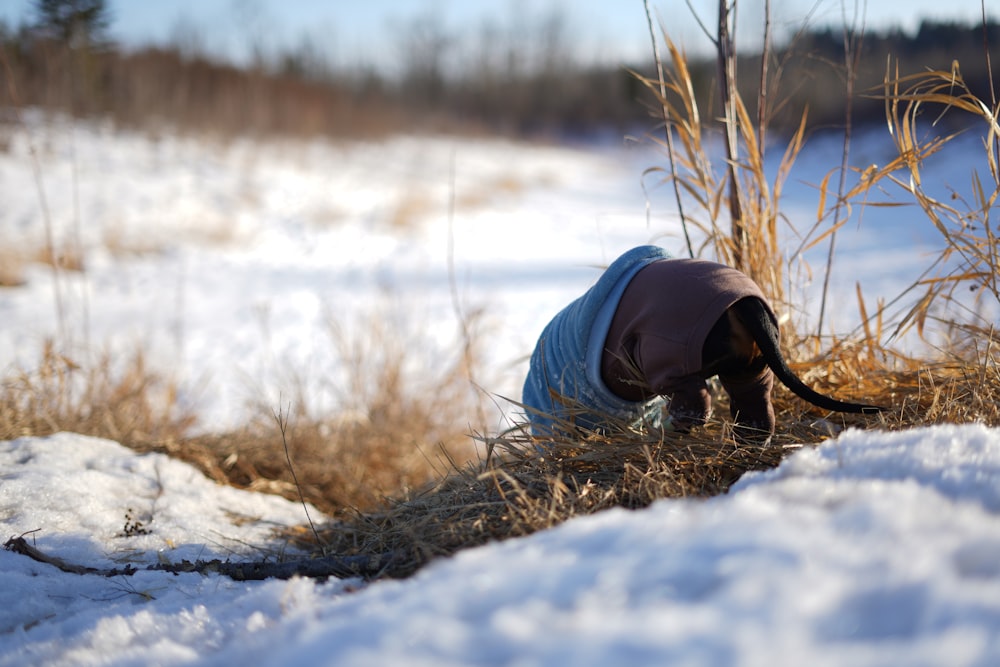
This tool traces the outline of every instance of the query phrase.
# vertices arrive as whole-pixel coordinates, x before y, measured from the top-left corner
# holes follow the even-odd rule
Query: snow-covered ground
[[[616,510],[574,520],[545,533],[475,549],[428,567],[409,580],[376,582],[302,580],[235,583],[221,576],[151,572],[116,578],[68,574],[11,552],[0,552],[0,665],[10,665],[530,665],[893,665],[980,666],[1000,664],[1000,430],[976,426],[923,429],[893,434],[849,432],[815,450],[801,450],[772,472],[748,475],[728,495],[704,501],[662,501],[643,511]],[[139,456],[114,443],[72,435],[0,443],[0,527],[7,536],[29,532],[38,549],[73,562],[97,567],[225,557],[261,558],[259,547],[282,548],[265,540],[269,526],[304,521],[303,509],[281,499],[216,486],[182,463],[157,455]],[[150,534],[124,537],[128,510]]]
[[[0,665],[142,664],[379,665],[519,664],[862,665],[1000,665],[1000,430],[968,425],[886,434],[848,432],[818,448],[797,452],[775,471],[746,477],[729,495],[705,501],[664,501],[639,512],[614,511],[576,520],[543,534],[473,550],[434,564],[409,580],[363,584],[357,581],[235,583],[223,577],[146,572],[111,579],[70,573],[0,550]],[[459,319],[481,311],[490,392],[517,398],[527,354],[547,318],[594,279],[597,266],[637,243],[658,242],[677,255],[686,252],[668,191],[652,190],[649,219],[640,172],[663,158],[645,148],[541,146],[498,141],[402,137],[375,144],[206,143],[166,136],[153,139],[94,125],[32,122],[30,131],[0,126],[0,247],[31,253],[45,244],[45,209],[57,247],[83,255],[86,272],[53,274],[40,264],[25,268],[26,286],[0,289],[0,372],[33,368],[48,337],[72,357],[142,347],[153,365],[171,372],[206,430],[229,428],[248,418],[248,402],[295,394],[286,383],[304,381],[316,406],[333,405],[339,392],[335,332],[357,332],[374,316],[390,320],[417,345],[427,369],[459,345]],[[286,548],[270,529],[305,522],[304,509],[281,499],[218,487],[184,464],[156,455],[138,455],[113,443],[65,434],[0,443],[0,525],[4,538],[25,534],[42,552],[93,567],[213,558],[254,558]],[[938,240],[913,209],[872,209],[838,239],[836,331],[855,324],[854,285],[860,280],[868,301],[893,297],[918,274]],[[792,177],[783,211],[792,218],[814,219],[815,185],[840,157],[820,138]],[[859,165],[887,160],[875,140],[860,143]],[[968,182],[968,164],[946,165],[939,178]]]

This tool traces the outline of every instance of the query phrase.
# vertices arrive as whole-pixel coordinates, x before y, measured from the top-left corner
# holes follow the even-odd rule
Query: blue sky
[[[642,0],[154,0],[110,0],[113,17],[112,33],[120,42],[130,45],[166,42],[180,31],[196,35],[200,43],[211,51],[241,56],[251,43],[262,43],[270,49],[301,42],[304,36],[327,51],[337,63],[378,62],[393,58],[394,41],[415,17],[431,17],[456,35],[477,30],[487,19],[509,26],[513,17],[538,16],[554,10],[561,12],[569,38],[583,53],[606,60],[628,60],[649,54],[649,40]],[[864,12],[868,26],[896,25],[912,29],[922,17],[977,21],[981,15],[980,0],[869,0],[772,0],[772,18],[778,34],[799,28],[807,19],[813,25],[835,23],[846,13]],[[682,42],[690,52],[708,47],[684,0],[650,0],[653,7],[673,39]],[[741,31],[737,37],[747,45],[760,30],[763,0],[741,1]],[[30,18],[33,0],[0,0],[0,18],[14,26]],[[710,26],[718,0],[690,0],[690,4]],[[997,0],[988,0],[987,6],[996,6]],[[995,9],[990,14],[996,19],[999,12]]]

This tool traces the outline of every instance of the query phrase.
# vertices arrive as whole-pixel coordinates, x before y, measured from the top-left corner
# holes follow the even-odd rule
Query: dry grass
[[[508,172],[508,174],[500,174],[472,188],[457,193],[455,204],[456,209],[462,211],[482,209],[494,202],[499,198],[517,194],[523,191],[527,185],[516,175]]]
[[[0,288],[5,287],[17,287],[25,284],[24,270],[25,262],[18,252],[8,249],[0,250]]]
[[[730,123],[741,145],[733,148],[734,162],[714,159],[713,139],[695,94],[695,85],[685,54],[667,37],[670,64],[660,63],[661,80],[636,75],[655,96],[670,131],[663,139],[655,139],[665,152],[670,168],[650,167],[646,173],[661,174],[677,191],[687,238],[691,237],[690,228],[694,228],[701,239],[697,247],[690,247],[690,255],[700,257],[710,254],[715,260],[740,269],[755,280],[775,304],[783,303],[785,261],[779,243],[780,202],[783,187],[802,148],[806,126],[804,114],[788,142],[775,178],[770,181],[765,172],[765,149],[757,126],[738,92],[732,90]],[[822,240],[824,234],[810,240],[810,246]],[[734,214],[739,215],[739,224],[734,224]]]
[[[194,413],[180,402],[178,385],[149,366],[140,351],[120,363],[107,354],[92,362],[70,358],[49,342],[36,369],[11,375],[0,384],[0,440],[68,431],[112,439],[141,452],[159,451],[189,462],[220,483],[282,495],[295,501],[303,497],[329,514],[385,507],[390,497],[399,497],[441,479],[449,468],[467,463],[475,455],[467,424],[479,412],[482,393],[469,382],[478,358],[476,340],[429,370],[424,365],[428,342],[404,335],[396,326],[375,318],[354,335],[339,332],[334,340],[345,372],[339,383],[341,398],[335,408],[323,412],[311,407],[306,385],[283,406],[257,405],[257,418],[238,431],[191,436],[197,424]]]
[[[995,100],[988,102],[976,97],[965,84],[957,61],[950,71],[929,71],[907,77],[887,71],[883,88],[888,126],[899,156],[886,165],[872,165],[862,172],[859,185],[842,196],[847,200],[866,196],[876,188],[900,191],[920,208],[926,219],[942,237],[945,249],[929,266],[921,278],[908,288],[906,294],[916,294],[916,301],[894,324],[896,335],[915,325],[922,336],[928,320],[935,319],[949,329],[957,329],[963,341],[981,339],[985,331],[992,333],[992,315],[1000,301],[1000,244],[991,214],[1000,196],[1000,104]],[[985,179],[973,169],[968,195],[953,188],[947,201],[931,195],[923,175],[925,164],[958,135],[928,133],[929,127],[947,114],[961,114],[983,133],[982,154],[968,156],[971,163],[985,167]],[[868,321],[885,319],[887,308],[880,307]],[[972,304],[965,296],[970,293],[974,295]],[[985,316],[981,308],[988,303]]]
[[[390,231],[398,233],[412,231],[431,213],[436,210],[440,210],[441,206],[436,206],[429,194],[423,190],[415,188],[405,191],[401,194],[389,212],[387,218]]]
[[[117,259],[142,257],[162,254],[167,248],[166,243],[160,240],[147,238],[137,238],[133,235],[125,235],[119,230],[109,228],[104,231],[101,243],[103,248],[113,257]]]
[[[702,497],[722,493],[747,470],[770,468],[779,462],[784,452],[783,447],[743,448],[722,441],[722,426],[715,422],[697,437],[658,436],[626,430],[607,435],[585,434],[578,439],[538,440],[519,430],[487,441],[494,450],[493,460],[454,471],[436,487],[398,502],[385,511],[347,516],[321,531],[322,546],[327,552],[353,554],[393,554],[392,563],[385,576],[407,576],[430,560],[491,541],[526,535],[558,525],[568,519],[614,507],[641,508],[663,497]]]
[[[39,248],[31,259],[34,262],[65,271],[82,272],[85,270],[85,259],[82,251],[72,248],[61,248],[54,250],[47,248]]]
[[[50,341],[45,346],[40,364],[34,371],[16,373],[4,379],[0,387],[0,439],[5,440],[23,436],[40,436],[62,431],[69,431],[113,439],[125,444],[140,447],[144,444],[169,440],[182,433],[194,423],[194,416],[179,403],[176,385],[149,368],[141,351],[118,363],[108,354],[91,363],[78,362],[60,352]]]
[[[858,358],[846,348],[801,371],[816,386],[835,392],[849,391],[893,409],[879,417],[824,413],[779,389],[775,396],[778,430],[772,441],[765,447],[740,446],[732,439],[728,422],[713,419],[702,429],[688,435],[637,432],[622,426],[610,434],[581,433],[577,438],[537,439],[520,429],[482,441],[494,451],[490,460],[457,469],[435,487],[399,500],[383,511],[348,513],[320,530],[321,549],[332,554],[390,554],[394,557],[383,576],[406,577],[434,558],[449,556],[462,549],[545,530],[573,518],[615,507],[638,509],[664,498],[701,498],[721,494],[747,472],[775,467],[787,454],[826,439],[847,428],[900,430],[926,424],[982,422],[1000,426],[1000,379],[995,345],[989,358],[925,364],[912,360],[898,369],[856,374],[851,367]],[[727,412],[725,395],[716,392],[716,414]]]
[[[383,320],[371,322],[354,336],[341,333],[337,346],[345,375],[338,383],[341,396],[336,407],[324,413],[311,408],[307,388],[283,406],[258,406],[255,411],[259,416],[241,432],[184,439],[173,454],[186,457],[187,451],[198,452],[201,464],[215,479],[247,488],[272,492],[297,500],[300,492],[306,499],[333,516],[349,510],[370,510],[386,506],[389,498],[403,496],[442,478],[450,467],[463,464],[475,456],[467,426],[483,395],[470,384],[468,363],[475,363],[475,355],[457,354],[433,368],[412,369],[416,354],[425,354],[429,344],[406,338]]]
[[[25,270],[28,265],[33,264],[47,266],[59,271],[80,272],[85,272],[85,259],[83,251],[75,248],[60,248],[55,251],[42,245],[35,247],[13,244],[7,248],[0,248],[0,287],[17,287],[26,284]]]

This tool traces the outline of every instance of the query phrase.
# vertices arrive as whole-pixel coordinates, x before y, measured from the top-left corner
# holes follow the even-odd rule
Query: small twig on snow
[[[55,567],[61,571],[73,574],[108,577],[131,576],[140,571],[162,571],[178,574],[182,573],[219,574],[237,581],[257,581],[271,578],[280,579],[289,579],[296,576],[311,578],[324,578],[329,577],[346,578],[359,577],[370,579],[380,576],[398,557],[395,553],[368,555],[340,556],[330,555],[317,558],[288,561],[283,563],[255,561],[243,562],[233,562],[216,559],[207,561],[199,560],[192,562],[185,560],[175,563],[157,563],[142,568],[132,567],[100,569],[71,563],[54,556],[47,555],[31,545],[22,537],[11,537],[4,545],[5,549]]]

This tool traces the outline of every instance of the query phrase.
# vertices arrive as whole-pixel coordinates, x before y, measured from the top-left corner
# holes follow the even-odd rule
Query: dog
[[[739,270],[706,260],[672,258],[660,247],[647,245],[633,248],[615,260],[589,290],[558,313],[545,327],[533,352],[521,400],[536,436],[576,428],[602,431],[621,421],[683,432],[704,424],[711,415],[712,403],[706,380],[716,375],[729,397],[734,434],[738,442],[765,444],[775,432],[775,418],[771,398],[775,378],[801,398],[825,410],[869,414],[883,410],[877,406],[840,401],[812,390],[789,368],[780,351],[777,319],[759,286]]]

